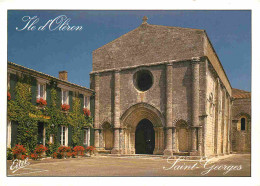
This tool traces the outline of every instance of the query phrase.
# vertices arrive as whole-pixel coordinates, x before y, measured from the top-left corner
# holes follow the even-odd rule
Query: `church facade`
[[[93,51],[93,69],[90,75],[91,87],[95,92],[94,117],[94,143],[99,152],[106,152],[114,154],[157,154],[168,155],[211,156],[229,154],[231,150],[232,100],[232,88],[219,59],[207,35],[205,30],[153,25],[147,24],[147,19],[145,16],[141,25],[137,28],[107,44]]]

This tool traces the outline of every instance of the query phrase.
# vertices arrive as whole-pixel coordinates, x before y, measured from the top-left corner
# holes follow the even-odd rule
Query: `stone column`
[[[224,140],[225,136],[225,116],[226,100],[226,92],[224,88],[223,87],[222,102],[222,120],[221,135],[222,140],[221,147],[221,153],[223,156],[224,152],[224,148],[225,138]]]
[[[124,154],[125,145],[124,144],[124,130],[125,129],[121,128],[119,134],[119,141],[120,139],[119,144],[120,154]]]
[[[199,127],[198,130],[198,154],[197,155],[201,156],[202,154],[202,136],[203,134],[202,127]],[[205,116],[204,119],[205,121]]]
[[[130,154],[135,154],[135,132],[131,131],[130,134]]]
[[[99,78],[100,78],[98,73],[96,74],[95,75],[95,107],[94,124],[94,129],[95,139],[94,144],[96,148],[99,148]]]
[[[166,133],[166,147],[164,151],[164,155],[167,156],[172,156],[172,119],[172,104],[173,100],[172,96],[173,92],[172,89],[173,71],[172,63],[168,63],[166,66],[166,103]]]
[[[172,128],[172,149],[173,153],[176,152],[176,128],[174,128],[176,127]]]
[[[164,135],[163,128],[160,128],[159,131],[159,137],[160,137],[159,142],[160,146],[159,144],[159,150],[160,154],[163,153],[164,147]]]
[[[100,149],[104,150],[104,131],[105,130],[101,129],[99,131],[99,145]]]
[[[158,145],[159,142],[159,132],[158,128],[155,127],[154,129],[155,133],[155,145],[154,149],[153,154],[157,154],[158,152],[159,143]]]
[[[197,150],[197,127],[199,127],[199,87],[199,60],[192,62],[192,121],[191,125],[192,125],[191,131],[192,139],[191,150],[192,152],[196,152]]]
[[[217,78],[216,83],[216,89],[215,93],[216,91],[215,100],[215,123],[214,138],[214,154],[217,155],[218,153],[218,134],[219,126],[218,127],[219,120],[219,101],[220,89],[220,85],[219,78]]]
[[[229,97],[229,127],[228,125],[229,129],[228,127],[229,132],[228,137],[228,153],[229,155],[232,151],[232,144],[231,146],[232,142],[232,99],[233,98]]]
[[[118,154],[120,153],[119,148],[120,134],[119,136],[120,124],[120,71],[116,70],[114,74],[114,146],[111,152],[113,154]]]

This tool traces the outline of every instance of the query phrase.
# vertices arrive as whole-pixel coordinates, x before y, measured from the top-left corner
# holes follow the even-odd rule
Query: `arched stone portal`
[[[135,153],[138,154],[153,154],[154,149],[155,145],[155,132],[153,128],[153,124],[148,120],[146,119],[144,119],[140,121],[136,128],[135,135]]]
[[[122,155],[123,154],[134,154],[139,152],[136,152],[136,131],[140,130],[138,126],[139,126],[140,123],[144,122],[150,123],[148,129],[149,130],[152,128],[154,132],[154,145],[152,145],[153,152],[149,152],[149,154],[163,154],[164,146],[164,135],[163,128],[165,121],[163,116],[160,111],[151,105],[144,103],[139,103],[135,105],[134,105],[128,109],[127,110],[121,117],[120,147]],[[142,151],[147,154],[148,154],[148,151]],[[139,134],[137,131],[137,136],[142,134]],[[140,129],[144,130],[142,127]],[[149,122],[146,121],[148,120]]]

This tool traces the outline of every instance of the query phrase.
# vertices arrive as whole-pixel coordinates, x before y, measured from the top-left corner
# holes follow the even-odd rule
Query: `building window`
[[[84,108],[89,108],[89,97],[85,96],[84,97]]]
[[[46,89],[45,84],[39,83],[38,84],[38,93],[37,98],[41,98],[46,99]]]
[[[145,91],[151,88],[153,84],[153,76],[151,72],[147,70],[141,70],[137,72],[134,75],[134,84],[137,89],[141,91]]]
[[[52,144],[54,144],[54,134],[51,134],[50,137],[49,143]]]
[[[68,128],[65,126],[61,126],[61,130],[60,143],[62,146],[67,146],[68,140]]]
[[[246,127],[246,119],[245,118],[241,118],[241,130],[243,130],[244,131]]]
[[[83,141],[84,145],[89,146],[89,129],[84,129],[84,143]]]
[[[69,97],[68,93],[70,93],[66,90],[62,90],[62,104],[68,104]]]
[[[7,123],[7,147],[10,148],[11,148],[11,129],[12,125],[11,127],[11,121],[8,120]]]

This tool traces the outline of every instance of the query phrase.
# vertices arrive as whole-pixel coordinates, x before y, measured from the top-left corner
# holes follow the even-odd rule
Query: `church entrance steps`
[[[173,159],[181,159],[187,161],[191,161],[200,160],[204,161],[206,158],[199,156],[188,156],[174,155],[170,157],[169,157],[162,155],[157,155],[141,154],[101,154],[103,153],[99,154],[98,153],[97,157],[105,157],[122,158],[127,158],[132,159],[136,158],[141,159],[168,159],[166,158]]]
[[[190,152],[174,152],[173,155],[182,156],[190,156]]]
[[[104,150],[98,150],[98,154],[103,154],[101,155],[106,154],[111,154],[111,150],[106,150],[102,149]]]

